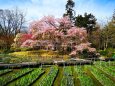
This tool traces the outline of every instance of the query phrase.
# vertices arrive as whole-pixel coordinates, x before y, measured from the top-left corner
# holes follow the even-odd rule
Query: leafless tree
[[[20,11],[18,8],[13,9],[15,10],[4,9],[6,10],[0,9],[0,39],[6,42],[7,45],[5,45],[9,47],[11,45],[16,34],[20,32],[23,27],[23,26],[25,22],[25,13]]]

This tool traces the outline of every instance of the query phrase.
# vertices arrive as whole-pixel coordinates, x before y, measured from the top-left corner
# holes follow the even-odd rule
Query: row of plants
[[[101,61],[101,65],[99,64],[94,65],[99,68],[112,76],[114,76],[115,78],[115,72],[114,74],[115,70],[115,66],[108,66],[108,63],[102,62]]]
[[[95,66],[96,68],[104,74],[105,74],[105,76],[109,78],[114,82],[115,82],[115,76],[112,76],[111,73],[109,73],[105,71],[101,68],[97,66]],[[113,73],[112,72],[112,74],[113,74]]]
[[[20,70],[19,68],[19,71],[12,72],[12,73],[6,76],[0,77],[0,86],[3,86],[13,81],[14,80],[15,80],[24,75],[32,71],[33,71],[33,69],[27,68],[26,69],[22,69]]]
[[[101,67],[103,66],[97,66],[97,65],[95,66],[109,75],[115,77],[115,71],[114,71],[109,68]]]
[[[68,67],[64,67],[63,70],[63,77],[61,81],[61,86],[74,86],[74,80],[72,72],[71,66],[66,66]]]
[[[80,66],[77,66],[73,69],[75,69],[75,71],[78,75],[78,77],[80,81],[81,86],[95,86],[92,79],[84,72],[86,71],[82,69],[84,68]]]
[[[40,82],[39,82],[37,86],[52,86],[57,75],[58,71],[58,67],[56,66],[52,66],[50,69],[49,73],[45,76],[44,76]]]
[[[30,73],[24,76],[16,81],[15,81],[12,83],[7,86],[29,86],[33,84],[35,80],[36,81],[44,72],[41,68],[38,68],[36,69]]]
[[[115,86],[114,82],[111,80],[109,79],[111,78],[106,77],[105,74],[100,71],[96,68],[91,66],[87,67],[89,68],[91,72],[100,83],[104,86]]]
[[[4,70],[0,70],[0,76],[12,71],[12,69],[6,69]]]

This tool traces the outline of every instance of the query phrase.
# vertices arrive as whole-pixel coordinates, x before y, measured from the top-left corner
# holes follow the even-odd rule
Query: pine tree
[[[73,9],[75,5],[74,1],[70,0],[68,0],[66,6],[66,13],[62,16],[69,16],[69,17],[72,23],[73,22],[74,24],[75,20],[75,11]]]
[[[92,32],[92,31],[96,30],[96,20],[95,16],[90,13],[90,14],[85,13],[84,16],[80,15],[79,14],[76,18],[75,25],[79,27],[83,27],[86,28],[88,34],[91,34]]]

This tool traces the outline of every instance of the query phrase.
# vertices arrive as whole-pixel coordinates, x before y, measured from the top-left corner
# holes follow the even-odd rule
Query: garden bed
[[[26,86],[24,85],[29,86],[115,86],[114,73],[115,66],[111,65],[111,64],[115,64],[115,62],[108,62],[100,61],[98,62],[97,62],[93,65],[79,65],[69,66],[65,66],[43,65],[39,66],[41,67],[35,68],[26,68],[12,69],[8,69],[0,70],[0,73],[3,75],[0,75],[0,86]],[[101,64],[98,63],[102,62],[101,63]],[[109,63],[110,65],[108,66]],[[9,71],[11,72],[8,72]]]

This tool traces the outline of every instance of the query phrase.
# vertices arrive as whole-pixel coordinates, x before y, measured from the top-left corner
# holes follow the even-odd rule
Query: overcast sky
[[[58,17],[62,17],[62,16],[65,11],[65,5],[67,1],[68,0],[0,0],[0,9],[12,9],[16,7],[17,7],[25,12],[26,12],[26,19],[29,21],[36,20],[34,19],[39,19],[44,16],[51,15],[55,15],[53,16],[60,18]],[[91,13],[96,16],[97,20],[101,23],[102,22],[106,22],[108,18],[110,18],[112,15],[115,8],[115,0],[73,0],[75,3],[75,8],[74,8],[76,12],[76,15],[80,14],[84,14],[85,12],[90,13]]]

